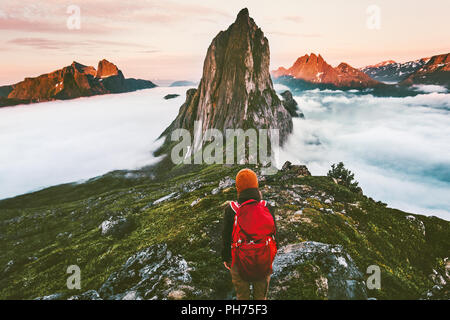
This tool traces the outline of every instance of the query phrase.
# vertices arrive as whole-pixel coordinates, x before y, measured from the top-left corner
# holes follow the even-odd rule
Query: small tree
[[[354,180],[354,174],[349,170],[344,167],[344,163],[342,162],[337,163],[339,164],[332,164],[331,169],[327,174],[328,177],[336,179],[337,183],[343,185],[347,187],[351,190],[355,192],[361,192],[361,189],[358,185],[358,181]]]

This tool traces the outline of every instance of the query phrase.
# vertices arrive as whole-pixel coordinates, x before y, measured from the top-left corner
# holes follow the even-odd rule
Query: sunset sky
[[[240,9],[247,7],[251,15],[262,29],[269,40],[271,52],[271,69],[292,65],[296,58],[307,53],[319,53],[333,66],[344,61],[356,67],[360,67],[390,59],[402,62],[437,54],[450,52],[450,18],[450,0],[411,1],[353,0],[340,1],[264,0],[244,1],[240,0],[210,1],[124,0],[120,1],[104,0],[0,0],[0,85],[15,83],[29,76],[35,76],[61,68],[75,60],[83,64],[97,66],[98,61],[105,58],[117,64],[126,76],[153,80],[157,83],[163,80],[199,80],[206,51],[213,37],[232,23]],[[81,13],[81,29],[69,30],[67,26],[69,5],[79,6]],[[366,22],[369,17],[366,9],[371,5],[378,5],[381,14],[380,29],[369,29]]]

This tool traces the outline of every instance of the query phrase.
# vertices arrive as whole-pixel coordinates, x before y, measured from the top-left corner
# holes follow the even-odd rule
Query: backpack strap
[[[238,203],[234,201],[232,201],[231,203],[230,201],[230,206],[235,213],[237,213],[239,209],[239,207],[240,207]]]
[[[246,201],[241,204],[240,203],[240,207],[241,207],[248,204],[252,203],[257,202],[257,201],[253,199],[250,199]]]
[[[230,202],[230,206],[235,213],[234,218],[233,228],[232,235],[232,239],[233,239],[236,232],[240,232],[241,230],[244,231],[239,227],[238,223],[238,219],[239,213],[240,208],[244,206],[245,205],[252,203],[258,203],[257,201],[253,199],[250,199],[240,204],[239,203],[234,201]],[[238,242],[239,243],[232,244],[232,248],[233,248],[233,244],[236,248],[241,242],[240,238]]]
[[[261,200],[260,203],[262,205],[265,207],[267,207],[267,201],[263,200]],[[274,236],[276,235],[276,229],[275,232],[273,236],[272,237],[273,240],[275,240]]]
[[[236,214],[240,208],[241,207],[243,206],[251,203],[256,202],[256,200],[250,199],[240,204],[239,203],[234,201],[230,202],[230,205],[232,209]]]

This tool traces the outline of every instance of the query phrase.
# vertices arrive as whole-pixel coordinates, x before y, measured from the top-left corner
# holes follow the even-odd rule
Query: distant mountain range
[[[430,58],[423,58],[416,60],[403,63],[398,63],[392,60],[383,62],[372,66],[361,68],[362,71],[376,80],[390,82],[397,82],[401,85],[434,84],[450,87],[450,53],[433,56]]]
[[[420,59],[403,63],[399,63],[392,60],[385,61],[377,64],[364,67],[360,69],[360,70],[374,79],[378,81],[387,82],[393,82],[397,83],[403,80],[407,77],[415,72],[420,68],[426,64],[431,58],[423,58]]]
[[[316,88],[325,89],[372,89],[376,95],[387,95],[400,96],[414,94],[418,93],[409,86],[423,84],[432,84],[450,87],[450,54],[437,55],[430,58],[422,58],[417,60],[404,63],[398,63],[392,60],[385,61],[377,64],[358,69],[352,67],[346,63],[340,63],[337,67],[333,67],[324,60],[321,55],[310,54],[302,56],[288,69],[281,67],[271,72],[276,82],[284,84],[295,90],[304,90]],[[391,82],[394,84],[388,84],[383,82]]]
[[[170,84],[170,87],[176,87],[187,86],[191,86],[195,87],[199,84],[198,83],[191,81],[187,81],[184,80],[180,81],[176,81]]]
[[[427,63],[421,67],[416,71],[403,80],[400,84],[408,85],[421,84],[436,84],[445,86],[450,89],[450,53],[446,54],[438,55],[431,57]]]
[[[411,90],[411,86],[425,84],[439,85],[450,88],[450,53],[443,54],[402,63],[389,60],[376,64],[357,69],[344,62],[340,63],[337,67],[333,67],[324,60],[322,56],[312,53],[298,58],[290,68],[281,67],[271,72],[275,82],[287,85],[291,90],[326,89],[356,89],[360,90],[369,89],[373,91],[375,95],[402,96],[418,94],[416,90]],[[56,100],[62,100],[103,94],[128,92],[155,87],[153,82],[146,80],[126,78],[116,65],[104,59],[99,61],[97,69],[75,62],[61,69],[33,78],[26,78],[19,83],[0,87],[0,107],[28,103]],[[176,81],[170,86],[195,86],[195,83],[188,81]]]
[[[0,87],[0,106],[8,106],[26,103],[30,103],[57,100],[63,100],[81,97],[99,95],[103,94],[129,92],[157,86],[152,81],[131,78],[126,79],[120,69],[114,64],[104,59],[99,61],[97,70],[91,66],[86,66],[74,61],[71,65],[55,71],[33,78],[26,78],[21,82],[11,85]]]
[[[375,79],[375,80],[389,82],[395,82],[405,86],[424,84],[429,84],[440,85],[450,87],[450,53],[423,58],[403,63],[398,63],[391,60],[387,61],[371,66],[366,66],[360,70]]]
[[[320,54],[318,56],[313,53],[310,55],[305,55],[297,59],[295,63],[288,69],[281,67],[271,74],[276,78],[283,76],[288,76],[308,82],[318,84],[326,84],[333,85],[337,87],[362,88],[372,87],[380,83],[361,71],[343,62],[334,68],[325,61]]]

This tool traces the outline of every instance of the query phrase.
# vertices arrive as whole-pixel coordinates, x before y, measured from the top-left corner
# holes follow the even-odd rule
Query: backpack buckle
[[[231,248],[233,248],[231,249],[239,247],[242,242],[242,240],[240,239],[236,242],[231,244]]]

